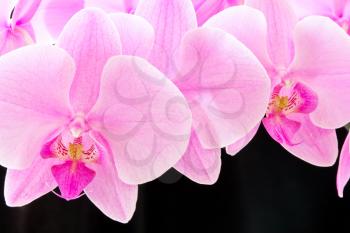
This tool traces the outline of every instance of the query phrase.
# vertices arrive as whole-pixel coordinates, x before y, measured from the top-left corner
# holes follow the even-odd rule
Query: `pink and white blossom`
[[[219,27],[233,34],[255,53],[268,72],[272,83],[272,89],[269,106],[262,122],[270,135],[287,150],[294,155],[312,164],[319,166],[330,166],[335,163],[338,152],[338,147],[335,129],[343,126],[350,120],[350,109],[344,107],[344,103],[350,102],[350,97],[347,93],[350,87],[350,39],[344,31],[335,23],[328,18],[319,16],[310,16],[299,21],[291,7],[286,0],[246,0],[246,6],[232,7],[221,12],[208,21],[204,26]],[[238,152],[252,137],[251,133],[248,138],[244,138],[229,147],[228,151]]]
[[[18,49],[6,54],[0,58],[0,139],[0,164],[8,168],[5,184],[5,199],[8,206],[22,206],[58,187],[62,198],[69,200],[77,198],[84,192],[91,201],[106,215],[121,222],[129,221],[134,212],[137,198],[137,185],[156,179],[176,163],[187,149],[192,121],[191,112],[184,97],[177,87],[162,73],[143,58],[121,54],[124,48],[128,51],[136,51],[140,55],[146,56],[147,50],[136,50],[146,31],[139,30],[139,34],[127,35],[133,37],[129,44],[122,44],[121,35],[108,15],[97,9],[86,9],[74,15],[64,28],[59,37],[56,45],[33,45]],[[148,23],[137,18],[137,24],[145,23],[145,27],[138,25],[147,31]]]
[[[159,0],[141,0],[134,13],[148,20],[155,30],[155,41],[149,57],[150,61],[173,81],[186,97],[192,112],[193,118],[192,132],[188,149],[180,161],[176,164],[175,169],[196,182],[203,184],[213,184],[218,179],[221,167],[221,149],[243,137],[259,123],[267,108],[270,90],[270,83],[266,71],[252,52],[233,36],[217,28],[198,28],[195,11],[190,0],[165,1]]]

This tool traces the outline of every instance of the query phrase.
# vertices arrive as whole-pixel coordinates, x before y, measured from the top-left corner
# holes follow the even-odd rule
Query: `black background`
[[[224,153],[222,157],[223,161],[222,171],[218,182],[212,186],[203,186],[192,182],[172,170],[156,181],[140,186],[138,203],[136,212],[130,223],[122,224],[113,221],[105,216],[84,196],[78,200],[67,202],[57,197],[51,193],[22,208],[10,208],[5,205],[3,195],[0,199],[0,233],[101,233],[106,232],[125,233],[185,233],[189,232],[214,233],[305,233],[341,233],[350,232],[350,188],[346,189],[344,199],[337,198],[335,183],[337,164],[330,168],[320,168],[312,166],[292,156],[270,138],[262,128],[252,142],[235,157],[230,157]],[[346,134],[346,129],[338,130],[340,144],[344,141]],[[0,167],[0,183],[4,183],[5,169]],[[0,185],[1,194],[4,186]]]

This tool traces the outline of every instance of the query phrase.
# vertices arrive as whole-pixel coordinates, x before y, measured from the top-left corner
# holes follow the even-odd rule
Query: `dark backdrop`
[[[192,182],[174,171],[169,172],[158,180],[148,184],[140,186],[138,203],[136,212],[130,223],[125,225],[113,221],[106,217],[84,197],[71,202],[62,200],[51,193],[27,206],[20,208],[9,208],[4,203],[3,194],[0,198],[0,233],[9,233],[111,233],[183,233],[191,232],[210,233],[319,233],[345,233],[350,231],[350,187],[345,193],[345,199],[337,198],[335,182],[337,165],[331,168],[320,168],[312,166],[292,156],[266,135],[264,130],[260,129],[254,140],[242,151],[236,157],[230,157],[224,153],[222,157],[223,161],[222,171],[218,183],[212,186],[202,186]],[[0,192],[2,193],[5,169],[0,167]],[[346,136],[346,129],[338,131],[341,144]]]

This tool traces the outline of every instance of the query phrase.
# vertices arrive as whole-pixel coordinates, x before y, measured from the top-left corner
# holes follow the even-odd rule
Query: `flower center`
[[[276,96],[274,102],[274,106],[278,112],[282,112],[282,110],[286,108],[288,106],[289,100],[287,96]]]
[[[41,154],[43,158],[57,159],[57,165],[52,166],[51,170],[60,190],[61,197],[67,200],[77,199],[87,186],[91,183],[95,176],[95,172],[93,169],[101,154],[96,143],[89,135],[84,123],[81,119],[74,120],[67,130],[63,131],[60,135],[46,144],[42,149]]]

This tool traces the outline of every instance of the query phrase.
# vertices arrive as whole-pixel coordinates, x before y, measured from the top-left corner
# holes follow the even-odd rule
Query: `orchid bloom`
[[[266,115],[262,122],[270,136],[291,153],[301,159],[318,166],[329,166],[335,163],[338,151],[337,137],[334,129],[344,126],[350,120],[350,109],[343,106],[350,101],[350,96],[347,94],[350,88],[350,39],[344,31],[335,23],[328,18],[320,16],[310,16],[298,21],[292,9],[286,0],[246,0],[247,6],[232,7],[221,12],[208,21],[204,26],[219,27],[233,34],[255,53],[268,72],[272,82],[272,89],[269,106],[266,111]],[[247,137],[228,147],[226,151],[236,153],[253,137],[255,132],[253,130]]]
[[[192,111],[193,119],[192,131],[189,145],[187,151],[176,165],[175,169],[194,181],[203,184],[214,184],[218,178],[221,166],[221,149],[247,134],[263,117],[268,104],[270,89],[270,83],[266,71],[251,51],[231,35],[219,29],[211,28],[198,28],[197,26],[195,10],[190,0],[165,1],[161,0],[141,0],[134,14],[141,16],[150,22],[155,30],[155,42],[150,53],[149,60],[172,80],[182,92],[186,98]]]
[[[17,4],[12,4],[17,2],[15,2],[8,0],[0,0],[0,6],[1,4],[0,13],[0,55],[4,54],[17,48],[30,44],[34,43],[35,38],[33,30],[30,22],[36,10],[40,4],[40,0],[19,0]]]
[[[134,51],[145,56],[149,51],[138,49],[149,27],[146,21],[136,16],[129,15],[127,20],[129,25],[140,29],[138,34],[128,34],[129,40],[121,40],[124,31],[118,32],[112,20],[104,13],[97,9],[85,9],[73,16],[60,35],[56,46],[33,45],[18,49],[0,57],[0,164],[8,168],[5,183],[5,201],[10,206],[22,206],[58,187],[62,198],[69,200],[78,198],[82,192],[105,214],[115,220],[126,222],[130,219],[134,211],[137,198],[137,185],[153,180],[175,165],[187,148],[192,122],[191,112],[184,97],[175,85],[163,74],[143,58],[128,55],[121,55],[121,51]]]
[[[319,15],[326,16],[330,18],[337,23],[349,34],[350,32],[350,0],[290,0],[291,5],[294,7],[297,14],[301,18],[306,16],[313,15]]]

